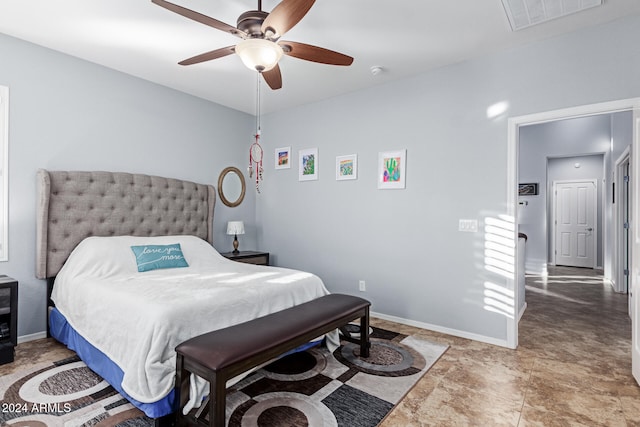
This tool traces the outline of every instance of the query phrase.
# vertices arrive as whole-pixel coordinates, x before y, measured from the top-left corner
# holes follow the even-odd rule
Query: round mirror
[[[230,207],[236,207],[243,201],[246,189],[244,177],[241,171],[235,167],[226,167],[221,173],[218,180],[218,192],[220,198],[224,204]]]

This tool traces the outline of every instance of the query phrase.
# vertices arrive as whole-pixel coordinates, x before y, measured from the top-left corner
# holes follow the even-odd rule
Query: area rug
[[[231,388],[227,398],[227,418],[229,427],[251,426],[376,427],[425,373],[444,353],[448,346],[377,328],[372,328],[370,358],[359,358],[359,346],[346,342],[332,354],[325,347],[317,347],[287,356],[255,372]],[[74,357],[50,364],[40,365],[0,378],[0,420],[3,425],[27,427],[89,427],[151,427],[153,422],[119,395],[116,391],[78,359]]]

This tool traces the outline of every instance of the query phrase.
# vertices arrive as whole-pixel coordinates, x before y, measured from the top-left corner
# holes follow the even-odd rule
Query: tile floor
[[[371,320],[374,325],[448,344],[450,348],[383,423],[381,427],[437,426],[640,426],[640,388],[631,376],[630,321],[627,312],[627,295],[615,294],[596,272],[586,269],[553,268],[547,279],[528,277],[526,296],[528,307],[519,324],[519,348],[512,350],[376,319]],[[15,363],[0,366],[0,377],[29,364],[47,360],[58,360],[74,354],[53,340],[39,340],[18,345]]]
[[[547,278],[527,277],[526,299],[528,307],[519,324],[519,348],[512,350],[401,325],[389,324],[390,328],[399,328],[402,332],[449,344],[450,348],[383,423],[383,427],[404,426],[640,426],[640,388],[631,375],[631,335],[630,320],[627,314],[627,295],[616,294],[595,270],[555,267]],[[388,322],[376,321],[378,326],[386,326]]]

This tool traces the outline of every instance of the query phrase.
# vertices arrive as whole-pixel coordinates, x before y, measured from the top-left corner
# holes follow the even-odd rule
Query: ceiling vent
[[[512,30],[516,31],[524,28],[591,8],[602,5],[603,0],[502,0],[507,15],[511,26]]]

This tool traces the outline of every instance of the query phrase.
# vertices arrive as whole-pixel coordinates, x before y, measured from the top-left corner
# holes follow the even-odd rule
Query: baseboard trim
[[[18,344],[22,343],[36,340],[45,338],[47,337],[47,333],[43,331],[38,333],[27,335],[19,336],[17,340]]]
[[[525,301],[519,313],[518,318],[518,322],[520,321],[527,307],[527,303]]]
[[[384,314],[375,312],[371,312],[370,315],[377,318],[420,328],[458,337],[473,340],[502,347],[511,348],[507,345],[507,341],[481,335],[439,326],[417,321]]]
[[[548,277],[549,275],[548,269],[544,268],[546,269],[538,271],[529,270],[525,269],[525,275],[530,276]]]
[[[371,312],[371,316],[394,322],[445,334],[477,341],[508,348],[506,340],[502,340],[477,334],[467,332],[454,329],[403,318],[376,312]],[[42,331],[34,334],[19,336],[18,339],[18,344],[45,338],[47,337],[46,331]],[[522,316],[527,306],[526,301],[523,307],[519,314],[519,320]]]

